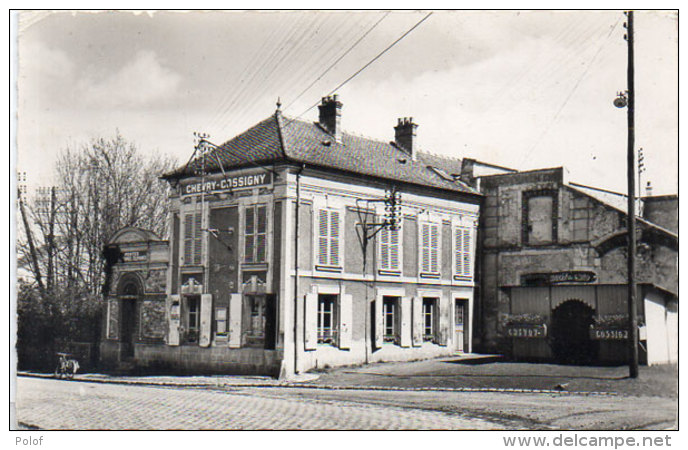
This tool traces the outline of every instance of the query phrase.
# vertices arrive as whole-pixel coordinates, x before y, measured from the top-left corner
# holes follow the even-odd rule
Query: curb
[[[569,396],[575,395],[580,396],[617,396],[618,394],[614,392],[588,391],[567,391],[540,389],[503,388],[472,388],[468,387],[454,388],[428,387],[365,386],[349,386],[305,384],[308,382],[292,382],[258,383],[223,383],[219,384],[199,383],[178,383],[163,381],[156,382],[152,381],[112,379],[74,378],[66,381],[70,381],[107,384],[142,385],[140,386],[195,388],[282,388],[345,391],[383,391],[406,392],[476,392],[509,393],[542,394]],[[37,378],[54,379],[53,375],[29,373],[18,373],[17,376]]]

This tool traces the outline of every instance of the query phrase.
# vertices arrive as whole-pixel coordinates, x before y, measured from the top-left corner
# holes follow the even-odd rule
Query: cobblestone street
[[[500,429],[504,426],[487,420],[463,417],[457,414],[377,405],[368,405],[340,400],[330,400],[287,398],[271,398],[249,395],[253,389],[228,392],[87,383],[18,377],[17,382],[17,420],[24,426],[45,429],[104,429],[115,430],[130,429],[147,430],[160,429],[165,430],[174,429],[189,430],[232,429],[255,430],[260,429],[295,430],[337,429],[341,430],[374,429],[396,430],[409,429]]]

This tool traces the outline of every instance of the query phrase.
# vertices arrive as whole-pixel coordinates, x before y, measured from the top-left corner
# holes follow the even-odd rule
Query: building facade
[[[480,220],[480,301],[476,313],[480,350],[510,355],[517,360],[553,361],[583,364],[623,364],[628,360],[627,343],[628,331],[625,197],[568,182],[563,168],[518,172],[492,166],[480,168],[482,175],[470,177],[475,161],[464,162],[464,180],[473,183],[485,195]],[[649,365],[677,361],[678,255],[678,238],[675,232],[646,219],[638,218],[639,235],[637,256],[638,308],[641,359]],[[664,197],[648,202],[645,211],[652,219],[661,218],[670,226],[677,220],[677,196],[672,206]]]
[[[128,364],[142,369],[202,373],[255,373],[286,376],[316,368],[381,361],[404,361],[472,351],[474,300],[474,271],[480,194],[460,179],[460,161],[419,152],[417,148],[416,125],[412,119],[399,119],[392,142],[375,141],[341,131],[342,105],[335,96],[323,98],[317,124],[288,118],[277,112],[219,147],[203,140],[189,164],[163,177],[171,183],[169,241],[155,241],[155,249],[166,249],[166,256],[134,262],[113,256],[113,273],[106,322],[110,324],[103,345],[103,361],[122,367]],[[153,263],[164,266],[163,292],[149,291],[143,272]],[[122,235],[113,237],[110,246],[114,255],[128,254],[145,244],[128,242]],[[137,319],[124,324],[128,301],[140,303]],[[144,315],[154,300],[156,313]],[[127,279],[139,280],[136,288],[129,286]]]

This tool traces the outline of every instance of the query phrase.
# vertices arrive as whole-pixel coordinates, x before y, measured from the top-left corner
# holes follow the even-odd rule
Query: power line
[[[412,32],[434,13],[430,12],[397,39],[362,67],[340,84],[329,92],[326,96],[329,96],[342,87],[358,75],[383,55]],[[298,116],[286,123],[285,127],[301,117],[321,102],[318,101],[304,111]]]
[[[591,67],[597,57],[608,41],[620,20],[620,17],[611,28],[607,36],[591,59],[583,72],[574,85],[562,104],[553,117],[549,124],[540,135],[532,147],[527,151],[522,160],[522,164],[527,159],[556,121],[562,111],[568,103],[572,96]]]
[[[287,105],[284,109],[287,110],[291,106],[306,92],[316,83],[345,57],[371,32],[391,13],[388,10],[384,15],[369,28],[363,35],[338,58],[313,81]]]

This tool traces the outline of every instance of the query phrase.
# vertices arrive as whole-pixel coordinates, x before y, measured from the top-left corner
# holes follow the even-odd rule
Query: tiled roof
[[[358,136],[344,132],[341,137],[341,143],[336,142],[333,136],[315,123],[287,118],[278,112],[220,146],[206,158],[206,170],[212,172],[221,171],[216,159],[221,159],[224,171],[236,167],[285,160],[404,182],[472,194],[478,194],[478,192],[459,180],[449,176],[441,176],[442,169],[449,174],[460,173],[461,160],[418,152],[415,161],[408,154],[391,143]],[[164,176],[170,178],[194,175],[199,165],[199,160],[195,160],[188,165]],[[433,170],[429,166],[438,167],[440,172]]]

